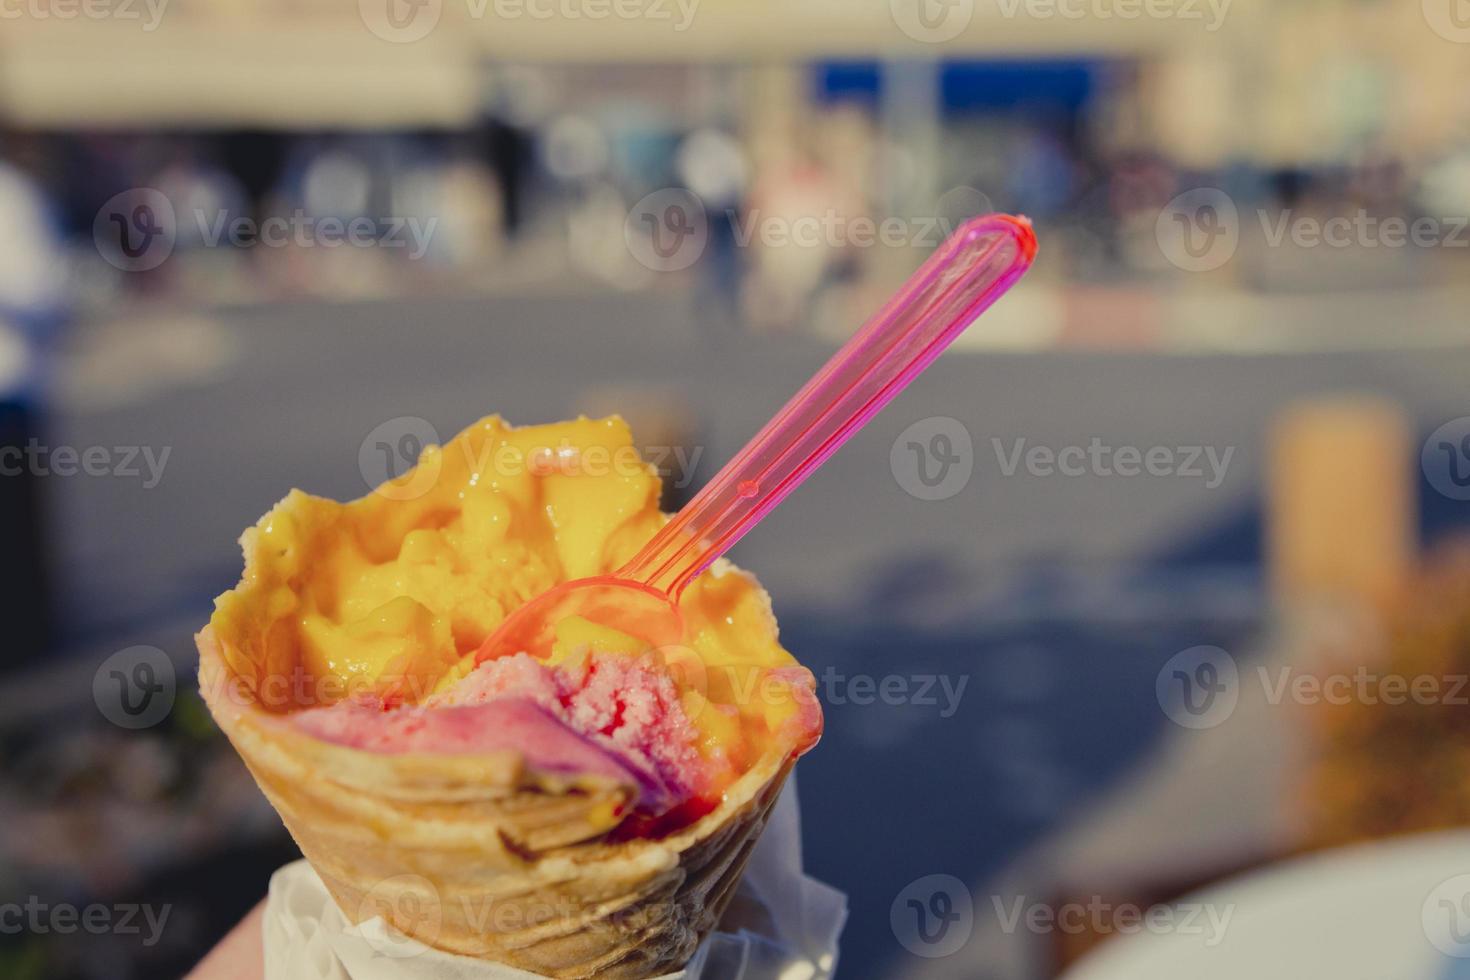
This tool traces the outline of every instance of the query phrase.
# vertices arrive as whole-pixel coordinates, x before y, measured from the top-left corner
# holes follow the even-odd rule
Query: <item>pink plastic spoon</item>
[[[478,651],[476,662],[525,650],[540,657],[550,650],[557,621],[577,615],[661,646],[680,643],[684,630],[677,603],[684,588],[746,533],[924,369],[962,332],[1021,277],[1033,261],[1037,243],[1027,218],[990,215],[969,220],[934,253],[889,302],[854,335],[709,484],[616,573],[568,581],[536,597],[509,616]]]

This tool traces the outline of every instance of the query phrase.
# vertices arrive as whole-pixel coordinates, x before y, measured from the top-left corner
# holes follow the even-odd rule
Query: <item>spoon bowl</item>
[[[524,651],[541,660],[550,654],[555,638],[556,624],[569,617],[578,617],[638,638],[654,649],[681,643],[685,626],[675,599],[657,588],[615,575],[602,575],[567,581],[539,595],[513,612],[487,639],[476,655],[476,663]]]

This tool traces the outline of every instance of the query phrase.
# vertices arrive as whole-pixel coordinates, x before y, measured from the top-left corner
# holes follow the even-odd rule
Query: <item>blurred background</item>
[[[1470,518],[1470,12],[1460,0],[270,0],[0,0],[0,609],[8,626],[0,686],[0,976],[123,980],[181,975],[256,902],[295,848],[194,694],[192,635],[241,572],[236,536],[292,487],[346,499],[406,469],[422,447],[493,411],[521,424],[618,410],[667,475],[669,507],[688,498],[963,218],[996,209],[1030,216],[1042,247],[1033,271],[985,319],[735,551],[773,593],[786,645],[817,673],[828,734],[799,770],[807,870],[849,893],[841,977],[1153,977],[1109,960],[1169,947],[1175,976],[1229,976],[1258,943],[1251,921],[1301,922],[1271,963],[1351,938],[1392,952],[1397,977],[1445,976],[1470,949],[1470,852],[1453,829],[1470,821],[1470,553],[1454,536]],[[1280,882],[1202,906],[1235,913],[1233,928],[1183,924],[1191,893],[1248,870]],[[1353,891],[1302,854],[1352,843],[1368,870]],[[1317,936],[1300,912],[1351,902],[1361,922]],[[1407,859],[1387,838],[1445,829]],[[99,907],[94,929],[53,915]]]

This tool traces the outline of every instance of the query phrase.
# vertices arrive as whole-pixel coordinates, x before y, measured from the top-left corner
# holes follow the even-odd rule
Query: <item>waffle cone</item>
[[[216,719],[347,918],[354,923],[382,915],[396,930],[432,947],[557,978],[641,978],[657,976],[683,966],[722,915],[792,765],[793,751],[773,751],[729,788],[720,807],[683,830],[662,839],[606,840],[638,794],[635,786],[600,777],[562,775],[533,769],[516,751],[471,755],[390,755],[357,750],[309,737],[253,701],[235,681],[227,655],[209,628],[198,634],[201,689]]]

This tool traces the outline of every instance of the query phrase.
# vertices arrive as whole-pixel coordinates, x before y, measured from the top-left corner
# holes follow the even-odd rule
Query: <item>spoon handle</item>
[[[991,214],[967,221],[928,259],[891,300],[854,335],[759,432],[618,574],[677,597],[685,586],[770,511],[928,365],[1029,268],[1037,247],[1028,219]]]

